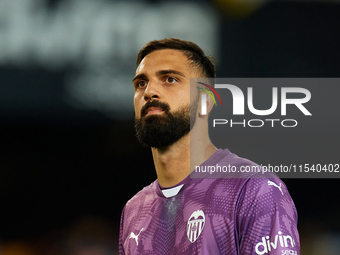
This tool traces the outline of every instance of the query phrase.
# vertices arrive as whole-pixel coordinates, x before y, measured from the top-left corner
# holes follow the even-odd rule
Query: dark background
[[[111,250],[116,251],[120,214],[126,201],[156,178],[150,150],[140,145],[134,137],[133,117],[121,120],[96,110],[80,109],[64,102],[64,85],[66,77],[74,68],[70,66],[55,70],[39,66],[17,66],[13,64],[1,63],[0,68],[0,232],[0,249],[13,242],[28,245],[26,250],[33,249],[37,252],[48,254],[56,247],[66,247],[86,241],[92,235],[84,236],[78,233],[83,226],[92,226],[84,229],[100,229],[106,233],[102,239],[111,238]],[[219,32],[217,64],[217,77],[338,77],[340,72],[340,3],[280,1],[268,3],[248,15],[232,15],[217,4],[213,5],[219,16]],[[223,145],[238,154],[257,162],[273,158],[273,163],[309,163],[311,151],[326,163],[339,163],[339,140],[338,129],[331,127],[339,123],[339,115],[329,115],[329,122],[324,123],[324,129],[313,132],[313,126],[309,126],[308,134],[288,132],[279,135],[269,132],[256,135],[239,129],[230,135],[230,143]],[[339,216],[339,179],[284,179],[299,212],[299,224],[303,254],[338,254],[340,221]],[[148,1],[148,5],[155,5],[162,1]],[[49,1],[52,7],[59,1]]]

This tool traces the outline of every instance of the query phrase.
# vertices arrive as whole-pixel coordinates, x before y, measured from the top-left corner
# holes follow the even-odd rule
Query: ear
[[[206,115],[209,115],[214,105],[214,99],[211,97],[215,95],[212,95],[212,96],[204,92],[200,94],[200,103],[199,116],[202,117]]]

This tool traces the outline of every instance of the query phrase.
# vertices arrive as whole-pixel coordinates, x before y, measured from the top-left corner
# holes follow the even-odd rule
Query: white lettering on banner
[[[142,46],[150,40],[171,37],[175,37],[196,42],[209,55],[218,55],[217,39],[218,17],[211,6],[194,2],[166,1],[153,5],[146,0],[134,1],[87,0],[60,0],[52,6],[48,6],[48,0],[0,0],[0,64],[11,64],[22,67],[42,66],[47,69],[58,70],[76,66],[76,71],[67,73],[64,86],[65,90],[65,101],[76,108],[88,108],[101,111],[116,118],[133,118],[133,108],[130,104],[133,100],[133,88],[130,76],[134,73],[136,56]]]
[[[216,55],[216,48],[217,20],[212,9],[205,6],[192,3],[163,3],[156,5],[147,4],[147,1],[138,1],[130,2],[102,0],[98,1],[86,0],[74,0],[60,1],[53,8],[47,6],[47,0],[1,0],[0,5],[0,63],[8,62],[18,64],[30,63],[34,62],[52,67],[71,63],[79,66],[98,63],[123,60],[127,58],[134,60],[140,48],[147,42],[152,39],[168,37],[178,37],[195,41],[206,51],[210,54]],[[173,22],[165,22],[169,19]]]

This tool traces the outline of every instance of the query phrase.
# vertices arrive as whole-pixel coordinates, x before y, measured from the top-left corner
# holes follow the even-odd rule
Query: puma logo
[[[138,235],[135,235],[132,231],[130,234],[129,239],[133,238],[136,242],[136,243],[138,247],[138,238],[141,232],[141,230],[142,232],[144,228],[143,228],[139,231]]]
[[[271,181],[268,181],[268,185],[273,186],[277,188],[281,191],[281,192],[283,196],[283,192],[281,186],[282,183],[281,182],[279,187],[276,183],[275,183]]]

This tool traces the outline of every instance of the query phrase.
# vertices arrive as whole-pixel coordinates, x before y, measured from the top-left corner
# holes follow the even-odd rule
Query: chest
[[[157,198],[152,203],[145,205],[138,211],[130,212],[128,217],[124,223],[124,233],[123,244],[126,254],[219,254],[238,249],[235,246],[235,215],[233,202],[219,196],[206,196],[188,199],[184,194],[167,199],[165,198]]]

